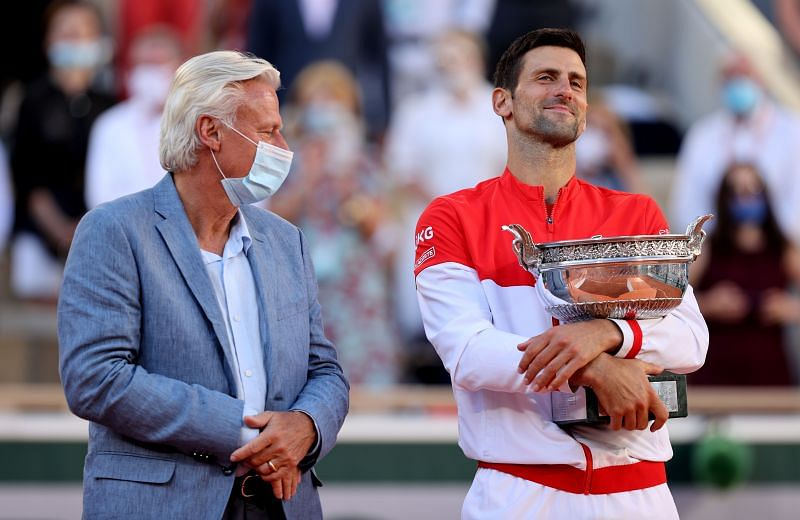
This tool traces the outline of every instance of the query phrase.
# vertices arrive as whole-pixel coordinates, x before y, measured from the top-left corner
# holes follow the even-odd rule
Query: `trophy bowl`
[[[536,244],[528,231],[518,224],[512,224],[502,227],[514,235],[512,247],[521,266],[536,277],[536,291],[546,310],[553,316],[563,322],[571,322],[597,318],[644,319],[663,317],[680,304],[688,283],[688,266],[699,256],[706,233],[701,226],[714,216],[705,214],[689,225],[685,235],[670,234],[605,237],[595,236],[589,239],[564,241]]]

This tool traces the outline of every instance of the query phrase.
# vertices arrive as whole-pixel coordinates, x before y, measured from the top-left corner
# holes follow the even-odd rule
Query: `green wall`
[[[464,482],[471,480],[476,464],[465,458],[456,444],[426,443],[340,443],[317,467],[321,480],[333,482]],[[77,482],[81,480],[83,461],[86,451],[86,444],[81,442],[23,442],[5,441],[0,444],[0,482]],[[800,445],[757,444],[751,445],[753,465],[748,481],[761,483],[800,482]],[[668,476],[672,483],[689,483],[694,481],[691,462],[693,445],[674,446],[675,457],[668,464]]]

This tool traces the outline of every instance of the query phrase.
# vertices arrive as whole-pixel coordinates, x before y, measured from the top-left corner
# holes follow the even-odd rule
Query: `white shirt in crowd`
[[[698,216],[715,211],[716,197],[723,175],[732,162],[747,162],[755,165],[764,179],[770,193],[772,206],[779,224],[787,236],[800,241],[800,131],[800,118],[792,112],[769,101],[764,101],[745,123],[737,125],[733,116],[727,110],[719,110],[696,122],[690,129],[684,141],[678,159],[678,168],[671,196],[670,213],[671,223],[676,230],[681,231]]]
[[[493,112],[491,98],[492,86],[484,84],[474,90],[467,101],[456,102],[452,95],[442,89],[435,89],[419,97],[412,97],[398,107],[388,138],[387,163],[395,182],[406,182],[415,181],[423,183],[432,198],[466,188],[502,173],[506,162],[507,147],[505,130],[501,118]]]
[[[165,172],[160,163],[158,154],[161,113],[132,99],[114,106],[99,116],[92,127],[87,154],[85,193],[87,207],[91,209],[101,203],[151,187],[163,177]]]
[[[431,51],[431,44],[440,35],[448,30],[457,28],[485,36],[489,28],[495,7],[496,0],[441,0],[424,2],[403,0],[385,0],[384,5],[384,15],[387,35],[389,42],[388,57],[391,70],[391,92],[394,105],[429,89],[438,76],[435,57]]]
[[[400,235],[394,279],[394,291],[396,319],[402,333],[409,337],[423,332],[411,269],[414,261],[414,231],[418,217],[430,201],[435,197],[473,186],[482,181],[501,174],[505,166],[507,155],[506,133],[501,118],[493,112],[491,98],[492,87],[486,82],[474,89],[468,100],[457,102],[445,89],[434,89],[418,97],[410,97],[398,107],[387,138],[386,165],[392,176],[392,182],[399,184],[415,182],[422,184],[429,196],[426,200],[419,200],[408,205],[397,231]]]

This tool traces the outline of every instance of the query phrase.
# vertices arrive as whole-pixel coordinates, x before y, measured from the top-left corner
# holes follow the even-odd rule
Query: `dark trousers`
[[[223,514],[223,520],[286,520],[282,502],[274,496],[271,485],[263,481],[252,473],[235,479],[234,485],[225,510]]]

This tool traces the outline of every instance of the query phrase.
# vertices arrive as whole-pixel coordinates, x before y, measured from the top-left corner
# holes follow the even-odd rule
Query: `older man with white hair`
[[[169,172],[155,187],[102,205],[89,212],[79,224],[66,266],[58,310],[61,374],[70,410],[90,421],[90,440],[84,475],[84,515],[88,518],[321,518],[314,463],[332,448],[348,408],[348,386],[331,343],[324,336],[313,270],[302,233],[286,221],[250,204],[265,199],[279,188],[289,169],[292,156],[284,140],[277,96],[280,73],[264,60],[236,52],[218,51],[191,58],[178,69],[165,103],[160,142],[161,165]]]

